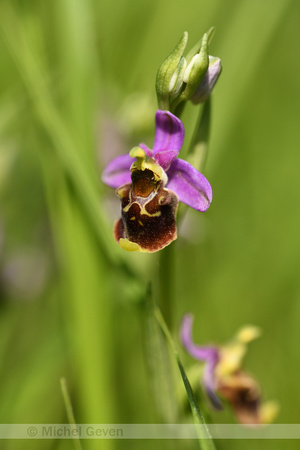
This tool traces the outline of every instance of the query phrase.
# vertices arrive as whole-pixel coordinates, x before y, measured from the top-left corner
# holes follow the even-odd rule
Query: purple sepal
[[[183,319],[181,330],[181,340],[184,346],[190,355],[194,357],[195,359],[207,362],[214,362],[214,367],[217,363],[219,358],[218,355],[218,351],[216,347],[212,346],[199,346],[194,343],[192,338],[192,334],[193,314],[186,314]]]
[[[103,172],[102,177],[102,181],[109,186],[115,189],[127,183],[131,183],[131,175],[130,168],[134,160],[128,154],[124,154],[116,157],[108,164]]]
[[[203,383],[206,391],[211,401],[213,406],[217,409],[222,409],[222,404],[215,392],[217,388],[216,384],[215,369],[219,361],[219,352],[217,347],[213,346],[199,346],[194,343],[192,337],[192,332],[193,316],[190,314],[188,314],[184,317],[181,329],[181,340],[188,353],[196,359],[205,362],[205,365],[203,377]]]
[[[178,154],[183,144],[184,136],[184,127],[180,119],[168,111],[157,110],[155,118],[156,122],[156,129],[153,150],[153,155],[158,163],[166,170],[168,169],[172,161]]]
[[[221,402],[220,398],[216,395],[215,390],[215,386],[211,384],[211,379],[208,378],[207,381],[204,374],[204,376],[203,383],[207,394],[211,403],[214,408],[218,410],[222,410],[223,408],[222,402]]]
[[[219,350],[215,347],[211,347],[211,352],[210,357],[207,361],[204,370],[203,379],[203,383],[206,391],[211,402],[213,407],[219,410],[223,409],[221,401],[216,394],[217,387],[217,383],[215,373],[216,366],[219,361]]]
[[[171,164],[167,174],[168,176],[168,183],[167,188],[176,193],[180,201],[197,210],[203,212],[208,209],[212,200],[212,189],[207,179],[190,164],[187,162],[178,158],[174,160]]]

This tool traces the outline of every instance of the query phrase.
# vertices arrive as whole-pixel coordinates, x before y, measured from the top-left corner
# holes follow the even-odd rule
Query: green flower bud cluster
[[[159,108],[170,111],[174,113],[179,105],[183,106],[184,102],[190,100],[195,104],[204,102],[209,96],[221,72],[221,62],[220,58],[209,56],[208,51],[209,44],[214,33],[213,26],[192,49],[186,56],[183,56],[188,40],[188,33],[185,32],[175,48],[162,64],[158,70],[156,80],[156,90]]]

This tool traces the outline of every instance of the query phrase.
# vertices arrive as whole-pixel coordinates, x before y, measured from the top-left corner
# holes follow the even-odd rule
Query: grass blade
[[[176,360],[185,387],[195,423],[197,430],[199,438],[199,445],[202,450],[215,450],[215,446],[205,422],[204,418],[202,414],[183,366],[180,359],[177,349],[166,324],[159,308],[155,307],[154,313],[158,323],[168,342],[171,348]],[[196,425],[200,425],[199,427]]]
[[[75,420],[74,414],[68,389],[67,384],[67,382],[65,378],[61,378],[60,381],[62,394],[66,409],[67,415],[70,425],[73,425],[72,429],[76,430],[77,426]],[[74,442],[76,450],[82,450],[81,441],[80,443],[79,437],[75,434],[71,433],[74,438]]]

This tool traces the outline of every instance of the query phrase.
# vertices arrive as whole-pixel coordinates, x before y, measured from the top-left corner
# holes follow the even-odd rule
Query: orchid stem
[[[175,294],[174,283],[175,264],[174,257],[174,251],[175,245],[174,244],[167,246],[164,250],[160,252],[159,267],[159,293],[160,305],[163,315],[168,326],[172,332],[173,320],[173,311]]]
[[[201,172],[203,169],[206,161],[208,150],[208,144],[210,131],[211,113],[211,98],[209,97],[206,101],[201,109],[200,109],[196,127],[188,152],[188,160],[195,168]]]

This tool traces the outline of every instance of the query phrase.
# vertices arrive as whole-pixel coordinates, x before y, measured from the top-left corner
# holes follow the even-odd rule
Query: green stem
[[[170,106],[169,97],[159,97],[158,95],[158,105],[159,109],[168,111],[170,110]]]
[[[172,330],[175,293],[174,281],[175,279],[175,265],[174,256],[175,243],[173,243],[160,252],[159,257],[159,265],[158,267],[159,273],[158,277],[159,281],[159,301],[161,309],[170,330]]]
[[[186,104],[187,103],[183,101],[176,104],[172,104],[171,111],[175,115],[176,115],[179,119],[182,114],[184,110]]]
[[[209,97],[206,101],[203,106],[200,110],[198,119],[194,134],[189,147],[188,154],[188,158],[190,163],[199,171],[203,170],[206,161],[208,150],[208,145],[210,129],[211,113],[211,98]]]

